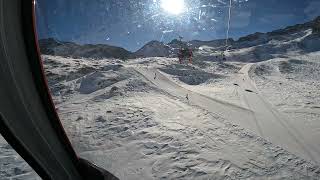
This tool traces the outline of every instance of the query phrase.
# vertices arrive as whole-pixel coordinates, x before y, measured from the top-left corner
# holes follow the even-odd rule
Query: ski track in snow
[[[273,108],[259,95],[255,85],[249,77],[248,73],[251,68],[252,64],[247,64],[240,69],[237,79],[237,83],[241,90],[238,87],[239,94],[241,94],[244,102],[251,111],[249,113],[253,117],[243,115],[237,118],[235,117],[244,112],[231,108],[234,107],[230,104],[219,101],[216,103],[208,102],[214,100],[213,98],[205,100],[196,93],[175,85],[168,79],[164,77],[158,77],[157,80],[152,80],[151,75],[158,71],[154,69],[143,70],[139,69],[138,71],[155,84],[157,84],[160,88],[165,89],[169,92],[178,96],[182,96],[185,94],[189,94],[190,102],[202,107],[211,112],[223,114],[230,114],[226,118],[243,127],[248,129],[272,142],[277,145],[281,146],[287,150],[311,161],[319,162],[318,156],[320,158],[319,150],[314,147],[314,142],[309,143],[304,140],[308,137],[298,133],[296,129],[298,128],[296,124],[290,124],[286,119],[286,117],[280,114]]]
[[[320,112],[318,108],[319,104],[319,94],[318,90],[320,86],[319,79],[320,75],[319,73],[320,65],[318,61],[319,52],[307,55],[295,56],[291,58],[278,58],[256,64],[253,69],[252,77],[256,83],[261,95],[269,102],[268,106],[277,110],[273,112],[279,116],[278,120],[284,122],[284,125],[290,128],[292,134],[296,136],[300,143],[304,145],[309,153],[312,160],[318,163],[320,162],[320,146],[316,139],[320,139],[320,125],[319,121],[320,116]],[[262,66],[265,70],[265,72],[260,71]]]

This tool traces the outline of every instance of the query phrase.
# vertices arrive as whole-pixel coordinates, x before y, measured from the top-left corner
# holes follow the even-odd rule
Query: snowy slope
[[[112,172],[121,179],[316,179],[320,178],[320,167],[314,162],[301,158],[300,154],[286,150],[285,144],[279,145],[275,140],[265,136],[268,129],[277,130],[277,126],[267,127],[262,135],[255,131],[251,118],[256,109],[252,109],[246,104],[241,104],[245,88],[255,90],[243,83],[243,92],[239,89],[235,95],[240,103],[236,104],[233,98],[227,95],[230,88],[237,88],[236,83],[241,87],[242,75],[237,72],[245,70],[252,76],[252,69],[243,63],[232,63],[196,62],[192,65],[179,65],[176,58],[140,58],[125,62],[114,59],[106,59],[95,61],[88,59],[77,59],[54,56],[44,56],[45,69],[54,100],[63,124],[78,154],[83,157]],[[19,174],[6,168],[2,170],[1,179],[14,177]],[[223,93],[208,93],[207,89],[211,89],[218,84]],[[22,161],[14,162],[10,160],[12,168],[24,166]],[[27,167],[23,172],[32,178],[37,176]],[[286,137],[282,137],[287,140],[280,139],[285,143],[291,141]],[[13,156],[1,152],[1,157]],[[249,91],[247,99],[251,97]]]
[[[53,88],[55,102],[64,125],[77,151],[81,156],[94,162],[110,171],[122,179],[202,179],[249,178],[292,179],[319,178],[320,174],[318,166],[295,155],[267,141],[252,131],[237,125],[236,121],[250,115],[250,111],[245,107],[200,95],[182,88],[175,82],[168,79],[155,69],[170,69],[166,71],[171,74],[170,68],[174,66],[182,72],[173,76],[185,77],[190,76],[182,70],[187,67],[176,64],[177,59],[165,58],[153,58],[137,59],[127,62],[105,60],[97,61],[92,61],[84,59],[67,59],[59,57],[45,56],[46,71],[56,75],[49,78],[52,88],[59,84],[60,90]],[[210,75],[208,78],[197,65],[193,65],[194,69],[192,75],[201,79],[190,80],[182,78],[182,83],[197,82],[201,84],[220,82],[225,79],[224,75],[227,68],[229,73],[238,71],[226,65],[222,67],[216,67],[216,64],[208,64],[208,71],[213,67],[218,75]],[[86,73],[62,79],[56,77],[75,72],[86,72]],[[96,69],[89,72],[78,69]],[[212,109],[208,109],[204,106],[207,102]],[[189,101],[184,97],[189,93]],[[199,77],[206,76],[204,80]],[[227,109],[232,109],[229,113]]]
[[[319,139],[320,130],[320,103],[319,95],[320,83],[319,81],[320,77],[320,65],[319,61],[320,53],[316,52],[305,55],[294,56],[289,58],[278,58],[256,64],[252,71],[251,75],[254,79],[258,88],[261,93],[272,105],[276,109],[286,115],[289,124],[293,126],[295,130],[295,134],[304,136],[304,143],[311,143],[310,151],[318,151],[319,153],[320,146],[316,139]],[[312,159],[316,159],[320,156],[316,156]]]

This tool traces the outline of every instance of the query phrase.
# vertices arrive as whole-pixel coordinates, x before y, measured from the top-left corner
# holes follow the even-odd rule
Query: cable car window
[[[319,179],[320,147],[318,140],[320,136],[320,72],[320,3],[316,0],[295,1],[222,0],[111,0],[107,1],[69,0],[45,0],[36,2],[36,16],[39,45],[47,79],[56,108],[62,123],[78,155],[106,169],[121,179],[300,179]]]

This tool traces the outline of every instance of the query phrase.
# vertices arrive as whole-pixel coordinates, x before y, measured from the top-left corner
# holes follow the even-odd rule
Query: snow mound
[[[300,42],[300,46],[307,52],[311,52],[320,51],[320,34],[313,34],[305,38]]]
[[[170,65],[160,69],[162,71],[166,73],[174,76],[181,81],[189,85],[198,85],[206,82],[211,79],[213,79],[222,78],[220,77],[222,76],[211,73],[206,72],[198,68],[193,67],[184,65],[177,64],[174,64]]]
[[[100,70],[105,71],[110,71],[108,70],[116,71],[120,70],[123,66],[124,65],[117,64],[113,64],[111,65],[107,65],[103,66]]]
[[[131,79],[126,85],[125,90],[127,91],[131,91],[144,92],[150,89],[149,85],[145,82],[140,79]]]
[[[125,79],[124,77],[121,77],[117,75],[105,74],[101,72],[95,72],[93,73],[88,75],[78,80],[79,83],[80,81],[80,86],[78,90],[80,93],[85,94],[89,94],[96,91],[100,89],[102,89],[116,83]]]
[[[261,64],[261,65],[256,66],[254,70],[254,73],[259,76],[268,75],[269,75],[274,71],[272,66],[269,66],[265,64]]]

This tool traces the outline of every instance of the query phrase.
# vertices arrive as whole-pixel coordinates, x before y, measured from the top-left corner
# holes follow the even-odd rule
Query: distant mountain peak
[[[153,40],[144,45],[144,46],[134,53],[136,57],[165,57],[170,55],[170,47],[169,47],[165,44],[163,42],[155,41],[157,40]]]
[[[166,44],[162,42],[155,40],[150,41],[134,53],[128,51],[123,48],[104,44],[91,44],[81,45],[71,42],[66,42],[60,41],[54,38],[48,38],[39,40],[40,48],[42,53],[46,54],[62,56],[81,57],[90,58],[118,58],[122,59],[140,57],[153,57],[157,56],[162,57],[174,56],[178,51],[180,47],[188,47],[193,49],[197,49],[202,46],[207,46],[212,47],[216,50],[225,50],[226,39],[219,39],[207,41],[198,40],[184,41],[174,39]],[[311,28],[315,33],[318,29],[320,35],[320,15],[313,20],[302,24],[298,24],[284,28],[265,33],[258,32],[241,37],[236,41],[231,38],[228,39],[228,45],[234,48],[246,48],[268,43],[269,41],[274,40],[290,39],[293,34],[303,32]]]
[[[81,45],[71,42],[65,42],[59,41],[53,38],[48,38],[46,39],[40,39],[39,42],[40,50],[42,54],[53,55],[67,57],[71,57],[78,58],[80,57],[98,59],[109,58],[126,59],[134,56],[133,55],[130,51],[125,50],[124,48],[102,44],[89,44]]]

